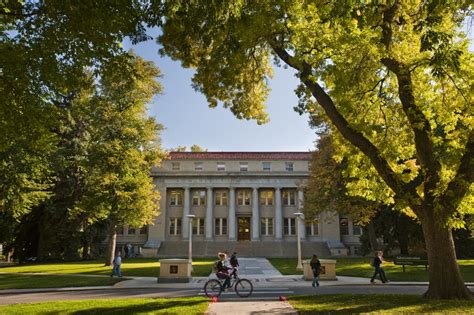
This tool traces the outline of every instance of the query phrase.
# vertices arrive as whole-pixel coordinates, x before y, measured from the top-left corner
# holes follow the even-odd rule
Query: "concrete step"
[[[285,241],[259,241],[255,242],[245,241],[200,241],[193,243],[193,256],[198,257],[212,257],[217,256],[217,253],[227,251],[230,253],[237,252],[239,256],[256,257],[297,257],[297,242]],[[158,254],[161,257],[186,257],[188,253],[188,241],[164,241],[161,245]],[[302,257],[309,257],[315,254],[321,257],[329,257],[330,253],[326,243],[322,242],[302,241],[301,244]]]

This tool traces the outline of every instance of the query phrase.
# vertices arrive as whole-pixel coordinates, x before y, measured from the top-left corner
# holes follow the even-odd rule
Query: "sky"
[[[159,47],[154,39],[137,45],[132,45],[128,42],[123,44],[126,49],[133,49],[136,54],[147,60],[154,61],[161,71],[163,76],[159,81],[163,88],[163,93],[155,97],[149,107],[148,113],[166,128],[161,133],[162,147],[168,149],[196,144],[210,151],[304,151],[313,150],[316,137],[314,130],[310,129],[307,115],[301,116],[293,110],[298,100],[294,92],[298,82],[291,69],[275,68],[274,77],[270,82],[271,91],[266,106],[271,121],[264,125],[259,125],[254,121],[238,120],[229,109],[225,109],[221,106],[217,108],[209,108],[204,95],[195,91],[191,86],[191,80],[194,70],[182,68],[180,62],[174,61],[169,58],[159,56],[158,51]],[[156,36],[159,32],[151,29],[150,36]]]
[[[315,150],[316,133],[309,127],[307,114],[301,116],[293,110],[298,100],[294,92],[298,82],[292,69],[286,69],[275,67],[274,76],[270,83],[271,92],[266,103],[270,122],[263,125],[257,125],[255,121],[238,120],[229,109],[219,107],[210,109],[203,94],[195,91],[191,86],[191,80],[194,70],[182,68],[180,62],[174,61],[167,57],[160,57],[158,53],[159,46],[155,40],[150,40],[133,46],[130,42],[124,42],[124,48],[133,49],[135,53],[147,60],[154,61],[161,71],[163,76],[159,80],[163,88],[163,93],[155,97],[149,105],[149,115],[155,117],[158,122],[164,125],[164,129],[161,134],[162,147],[167,150],[181,146],[189,146],[196,144],[210,151],[304,151]],[[470,51],[474,51],[474,45],[472,27],[472,20],[466,21],[465,30],[471,40]],[[150,29],[149,35],[155,37],[159,34],[159,29]]]

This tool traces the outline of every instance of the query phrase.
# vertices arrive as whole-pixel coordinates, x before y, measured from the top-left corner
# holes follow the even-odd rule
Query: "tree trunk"
[[[423,220],[422,225],[427,249],[429,266],[429,285],[428,290],[423,296],[430,299],[474,299],[474,295],[465,285],[456,259],[456,255],[452,236],[451,229],[441,225],[437,221],[435,211],[431,211]]]
[[[368,224],[367,228],[370,246],[373,251],[379,250],[379,245],[378,243],[374,225],[372,221],[371,223]]]
[[[110,266],[112,265],[115,253],[116,241],[117,234],[116,233],[116,224],[113,220],[109,223],[108,232],[108,243],[107,247],[106,256],[105,266]]]

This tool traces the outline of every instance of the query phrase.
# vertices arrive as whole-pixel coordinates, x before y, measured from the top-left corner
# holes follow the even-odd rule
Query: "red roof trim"
[[[312,156],[312,152],[170,152],[169,155],[172,160],[310,160]]]

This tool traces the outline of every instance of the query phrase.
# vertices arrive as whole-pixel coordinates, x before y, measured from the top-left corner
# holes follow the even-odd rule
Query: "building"
[[[299,220],[294,214],[304,210],[304,197],[303,188],[309,176],[311,152],[171,152],[169,160],[163,161],[161,166],[152,170],[154,181],[161,194],[160,213],[155,220],[155,224],[141,230],[125,227],[119,232],[118,245],[129,243],[144,256],[186,256],[189,236],[190,222],[193,235],[193,253],[197,256],[212,256],[223,250],[236,251],[242,255],[285,257],[296,256],[297,225],[300,226],[303,255],[308,256],[315,253],[321,256],[357,254],[361,229],[353,224],[349,216],[340,216],[336,213],[325,213],[313,221]],[[191,220],[189,215],[195,215]]]

